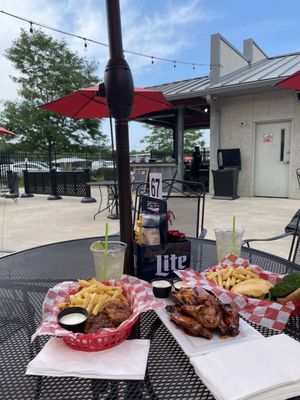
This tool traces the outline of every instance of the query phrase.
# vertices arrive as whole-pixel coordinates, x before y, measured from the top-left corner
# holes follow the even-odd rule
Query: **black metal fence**
[[[10,170],[17,173],[19,178],[22,180],[23,174],[23,170],[27,170],[30,172],[46,172],[53,168],[57,168],[57,172],[69,172],[82,171],[87,168],[91,169],[91,173],[94,177],[100,169],[103,173],[99,175],[107,174],[113,167],[112,153],[107,149],[94,153],[85,152],[77,153],[68,153],[54,154],[53,160],[49,166],[48,154],[44,153],[35,153],[6,150],[0,150],[0,186],[7,186],[8,181],[6,172]],[[151,160],[158,161],[171,161],[172,157],[169,153],[156,151],[151,151]],[[202,148],[201,152],[203,164],[209,166],[209,150]],[[192,155],[193,150],[185,150],[183,155],[188,156]],[[186,164],[188,169],[188,160]],[[62,187],[65,185],[63,182]]]
[[[6,172],[10,170],[17,173],[19,177],[23,176],[23,170],[27,170],[31,172],[46,172],[53,168],[56,168],[58,172],[66,172],[81,171],[86,168],[88,168],[92,171],[96,171],[102,168],[112,168],[113,165],[111,152],[106,150],[98,153],[86,153],[88,152],[79,153],[55,154],[50,166],[48,159],[48,155],[44,153],[38,153],[20,152],[0,150],[0,186],[6,186],[8,181]]]
[[[90,182],[91,178],[89,169],[85,169],[81,171],[67,172],[57,172],[54,168],[53,170],[41,172],[30,172],[26,170],[23,171],[24,175],[24,183],[25,195],[22,197],[28,197],[34,194],[44,194],[49,195],[48,199],[52,200],[56,199],[60,199],[62,195],[69,196],[84,197],[86,202],[91,202],[96,201],[91,198],[91,191],[90,186],[86,185],[87,182]]]
[[[49,166],[49,157],[47,153],[39,153],[25,152],[6,150],[0,150],[0,165],[12,165],[19,163],[39,163],[43,166],[48,167],[65,167],[65,164],[71,165],[73,169],[84,168],[90,168],[93,162],[95,167],[99,164],[104,163],[108,161],[112,161],[112,156],[111,151],[105,150],[97,152],[88,152],[66,153],[53,154],[51,165]]]

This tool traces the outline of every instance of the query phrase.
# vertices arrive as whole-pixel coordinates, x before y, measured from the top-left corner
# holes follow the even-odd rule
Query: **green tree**
[[[89,144],[105,145],[106,136],[101,133],[101,121],[97,119],[74,120],[36,108],[37,106],[51,101],[80,88],[90,86],[99,82],[96,72],[98,66],[97,62],[89,62],[70,50],[64,41],[58,41],[38,30],[32,33],[22,30],[19,38],[15,40],[10,48],[6,50],[5,55],[12,63],[17,71],[17,75],[10,77],[17,83],[19,99],[15,101],[4,101],[2,113],[0,115],[0,124],[17,133],[15,138],[21,144],[24,151],[48,151],[49,161],[53,160],[53,152],[77,151]]]
[[[153,151],[165,152],[172,155],[173,149],[173,130],[161,127],[154,127],[146,126],[151,130],[151,134],[144,137],[140,142],[147,144],[144,150],[148,152]],[[203,138],[203,132],[199,130],[186,130],[184,133],[184,149],[193,150],[195,146],[205,147],[205,142]]]

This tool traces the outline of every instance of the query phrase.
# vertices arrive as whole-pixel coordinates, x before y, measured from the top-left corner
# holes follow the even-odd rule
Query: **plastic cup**
[[[96,279],[99,281],[103,281],[111,279],[120,279],[123,274],[124,264],[124,260],[127,244],[122,242],[116,241],[107,241],[107,252],[105,252],[105,246],[104,242],[97,241],[92,243],[90,249],[93,255],[95,268]]]
[[[239,256],[241,252],[241,244],[244,231],[245,230],[236,228],[234,232],[232,229],[215,228],[214,230],[216,238],[217,253],[219,262],[223,261],[226,256],[230,253],[233,253]]]

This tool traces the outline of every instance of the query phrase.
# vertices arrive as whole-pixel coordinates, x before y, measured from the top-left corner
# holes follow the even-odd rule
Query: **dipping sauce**
[[[63,310],[58,314],[57,321],[60,326],[65,329],[74,332],[79,332],[83,333],[85,324],[89,314],[87,310],[81,307],[70,307]]]
[[[83,314],[81,313],[70,313],[72,314],[68,314],[61,317],[60,320],[61,323],[67,325],[75,325],[79,324],[88,318]]]
[[[171,281],[167,279],[155,278],[151,281],[151,283],[153,290],[154,296],[160,298],[168,298],[171,291],[172,285]]]
[[[162,288],[166,288],[172,285],[171,284],[169,281],[163,280],[155,280],[151,282],[151,283],[153,287]]]
[[[187,288],[192,286],[188,284],[183,281],[177,281],[173,283],[174,288],[177,290],[179,290],[181,288]]]

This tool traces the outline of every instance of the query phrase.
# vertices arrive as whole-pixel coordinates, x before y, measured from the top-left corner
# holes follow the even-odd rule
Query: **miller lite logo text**
[[[176,254],[167,254],[163,255],[157,255],[156,257],[157,269],[156,275],[165,276],[166,276],[171,272],[177,269],[183,269],[186,267],[187,257],[186,255],[180,256],[176,256]]]

